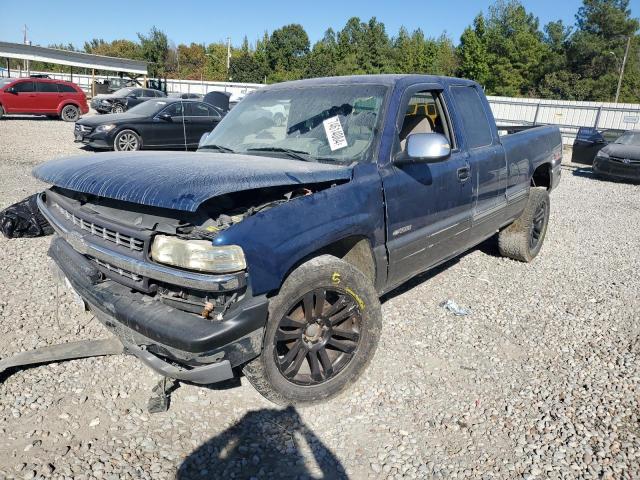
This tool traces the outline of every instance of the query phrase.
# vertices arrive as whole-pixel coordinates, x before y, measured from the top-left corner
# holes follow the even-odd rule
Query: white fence
[[[488,99],[497,123],[501,125],[538,125],[545,124],[558,125],[563,133],[564,143],[572,143],[579,127],[595,127],[601,129],[628,130],[640,128],[640,104],[585,102],[520,98],[502,97],[495,97],[489,96]]]
[[[249,92],[254,90],[263,86],[262,84],[227,82],[216,82],[189,80],[167,79],[167,92],[192,93],[206,94],[211,91],[220,91],[231,92],[231,101],[236,101],[240,99]],[[97,75],[93,77],[90,75],[73,73],[73,80],[69,73],[44,72],[31,71],[30,74],[46,74],[54,79],[72,81],[78,85],[89,95],[91,91],[91,84],[93,80],[100,81],[108,79],[113,77]],[[11,70],[12,77],[16,77],[20,76],[24,77],[28,76],[27,71],[19,71]],[[0,68],[0,76],[6,76],[6,69]]]

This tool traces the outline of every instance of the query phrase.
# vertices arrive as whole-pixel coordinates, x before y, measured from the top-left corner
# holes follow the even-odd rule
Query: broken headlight
[[[158,235],[154,239],[151,249],[151,257],[156,262],[192,270],[215,273],[229,273],[244,270],[246,266],[245,256],[241,247],[235,245],[225,246],[216,246],[206,240],[185,240],[170,236]]]

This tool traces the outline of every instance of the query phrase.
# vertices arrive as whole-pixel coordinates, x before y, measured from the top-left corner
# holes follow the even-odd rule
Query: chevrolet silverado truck
[[[501,254],[526,263],[534,260],[542,246],[549,222],[550,193],[560,181],[561,137],[558,128],[544,126],[500,137],[482,87],[469,80],[417,75],[382,75],[312,79],[267,86],[247,95],[202,142],[197,153],[118,152],[76,156],[48,162],[34,169],[34,176],[52,186],[38,196],[39,209],[57,232],[48,252],[68,286],[130,353],[166,378],[206,385],[244,374],[261,394],[279,404],[311,404],[334,396],[353,383],[373,358],[383,323],[379,298],[416,275],[463,253],[496,234]],[[270,112],[277,107],[286,118],[276,120]]]

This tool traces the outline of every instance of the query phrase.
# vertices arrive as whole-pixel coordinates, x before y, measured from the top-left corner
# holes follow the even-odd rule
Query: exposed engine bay
[[[67,218],[80,219],[81,228],[87,230],[87,226],[124,231],[144,242],[144,248],[134,254],[150,262],[148,247],[156,234],[174,235],[185,240],[212,240],[223,231],[253,216],[336,185],[335,182],[311,185],[272,187],[232,193],[210,199],[195,212],[191,213],[141,205],[70,191],[54,187],[49,192],[47,201],[63,212]],[[104,279],[111,279],[152,296],[169,306],[215,321],[221,321],[229,308],[246,294],[246,287],[231,293],[198,291],[144,278],[140,288],[128,279],[122,279],[123,272],[114,272],[108,265],[98,263]]]

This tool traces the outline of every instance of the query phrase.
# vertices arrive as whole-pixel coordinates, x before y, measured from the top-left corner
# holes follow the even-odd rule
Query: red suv
[[[74,83],[58,80],[39,78],[5,78],[0,80],[0,118],[5,114],[22,114],[45,115],[52,117],[59,117],[68,122],[74,122],[79,119],[81,114],[86,114],[89,110],[84,92]]]

